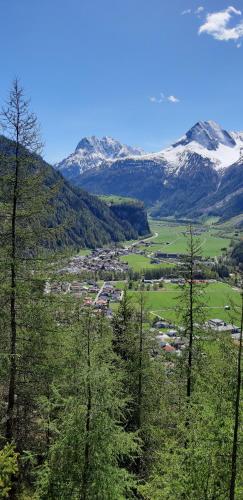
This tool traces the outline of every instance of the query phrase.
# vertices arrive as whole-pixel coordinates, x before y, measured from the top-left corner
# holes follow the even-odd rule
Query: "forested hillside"
[[[59,226],[60,230],[53,235],[52,240],[45,243],[51,245],[52,248],[58,247],[62,248],[72,246],[77,248],[101,246],[108,243],[124,240],[135,239],[140,236],[149,234],[149,228],[145,211],[141,203],[136,205],[136,217],[134,217],[134,211],[126,211],[126,219],[122,218],[112,210],[106,204],[96,197],[79,188],[72,186],[57,172],[39,156],[35,155],[30,155],[26,149],[21,152],[28,159],[30,171],[38,170],[38,175],[42,177],[43,186],[47,187],[53,193],[49,200],[50,206],[50,211],[47,223],[49,227],[55,227]],[[5,137],[0,135],[0,174],[3,176],[11,167],[14,150],[14,143]]]

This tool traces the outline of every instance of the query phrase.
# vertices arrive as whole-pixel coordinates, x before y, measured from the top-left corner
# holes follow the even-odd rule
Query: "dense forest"
[[[243,499],[243,443],[241,386],[242,382],[241,359],[242,355],[243,305],[235,311],[241,326],[240,341],[235,343],[227,334],[206,331],[203,326],[204,286],[196,284],[197,261],[200,250],[192,228],[188,232],[188,252],[183,258],[184,282],[177,305],[178,321],[187,340],[186,347],[179,356],[172,356],[161,350],[155,338],[142,290],[136,303],[131,302],[126,291],[111,321],[96,313],[92,307],[82,306],[80,300],[68,295],[51,296],[44,293],[45,278],[53,271],[58,260],[58,248],[42,243],[62,239],[61,221],[50,224],[55,208],[53,200],[59,187],[56,181],[44,184],[42,168],[33,168],[33,156],[39,151],[39,141],[36,118],[31,112],[17,80],[11,89],[9,101],[1,114],[7,135],[11,138],[12,154],[1,158],[0,204],[1,208],[0,293],[1,314],[0,319],[0,385],[1,393],[0,416],[0,498],[31,500],[120,500],[124,499],[167,500]],[[82,203],[78,208],[82,218],[84,209]],[[69,189],[61,178],[62,190]],[[57,192],[61,204],[63,191]],[[96,211],[104,205],[97,201]],[[76,191],[70,191],[70,197],[76,195]]]
[[[123,240],[135,239],[141,236],[148,235],[150,231],[145,210],[142,203],[134,201],[130,208],[121,213],[122,217],[119,217],[119,212],[110,208],[103,201],[81,189],[72,186],[55,170],[43,160],[39,154],[32,152],[20,145],[20,152],[21,158],[25,158],[25,162],[28,166],[28,173],[33,176],[38,175],[39,180],[48,196],[49,214],[45,221],[45,226],[57,229],[53,232],[53,236],[44,242],[54,249],[72,247],[79,249],[81,247],[94,247]],[[0,135],[0,174],[3,179],[13,166],[13,161],[15,149],[15,143],[6,137]]]
[[[232,252],[231,256],[236,265],[240,265],[242,269],[243,263],[243,242],[241,241],[236,244],[233,249]]]

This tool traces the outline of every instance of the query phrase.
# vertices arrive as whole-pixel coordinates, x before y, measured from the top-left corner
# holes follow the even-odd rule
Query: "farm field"
[[[145,248],[150,251],[162,251],[168,253],[185,253],[187,248],[187,242],[186,233],[187,229],[186,225],[181,225],[167,221],[150,220],[150,227],[155,236],[151,241],[151,245],[148,247],[140,247]],[[201,245],[201,252],[203,257],[214,257],[220,255],[224,249],[229,247],[231,234],[228,238],[220,236],[220,230],[214,227],[204,225],[206,226],[198,226],[199,229],[204,229],[203,233],[197,237]]]
[[[224,307],[233,303],[238,307],[240,304],[240,293],[226,284],[217,282],[206,285],[203,292],[205,305],[205,319],[218,318],[228,322],[232,322],[232,320],[238,324],[239,320],[237,312],[233,312],[232,306],[230,310],[225,310]],[[164,288],[157,291],[145,291],[144,295],[146,299],[146,309],[155,316],[159,316],[177,323],[178,319],[178,313],[179,299],[181,291],[177,285],[168,283],[164,285]],[[129,289],[128,293],[135,305],[139,297],[139,291],[130,291]]]
[[[144,269],[154,269],[166,267],[173,267],[173,265],[169,263],[153,264],[150,263],[150,258],[145,255],[134,254],[130,254],[130,255],[123,256],[122,255],[121,260],[128,263],[131,268],[135,271],[140,271]]]
[[[187,226],[170,221],[149,219],[150,227],[154,236],[144,240],[146,243],[135,246],[140,250],[144,251],[146,255],[132,254],[120,258],[125,262],[135,271],[141,271],[144,269],[155,269],[161,267],[173,267],[173,262],[167,262],[165,258],[163,263],[157,264],[151,263],[151,255],[159,251],[170,254],[184,254],[187,250]],[[197,225],[199,231],[198,240],[201,246],[201,253],[202,257],[212,258],[220,255],[228,249],[233,234],[230,231],[228,236],[227,231],[224,231],[211,225]],[[134,245],[135,241],[125,243],[128,247]]]

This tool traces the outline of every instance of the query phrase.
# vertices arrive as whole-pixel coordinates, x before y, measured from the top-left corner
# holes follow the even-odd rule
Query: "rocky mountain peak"
[[[210,151],[216,151],[220,145],[223,145],[232,148],[236,146],[236,142],[231,134],[223,129],[220,125],[213,121],[199,121],[183,136],[181,140],[174,144],[174,147],[180,145],[184,146],[192,142],[196,142],[206,149]]]

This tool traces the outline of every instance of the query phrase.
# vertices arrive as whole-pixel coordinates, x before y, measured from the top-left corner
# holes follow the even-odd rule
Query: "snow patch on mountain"
[[[94,136],[81,139],[74,152],[54,167],[62,172],[64,176],[75,182],[82,174],[92,169],[103,169],[111,167],[115,162],[119,161],[119,166],[123,167],[123,160],[125,165],[127,161],[132,160],[134,169],[143,166],[143,162],[151,163],[151,167],[160,165],[166,175],[177,176],[187,171],[192,173],[192,169],[202,169],[209,166],[220,174],[224,172],[229,166],[237,162],[243,155],[243,132],[229,132],[225,130],[213,121],[198,121],[187,133],[171,146],[156,153],[146,153],[141,149],[132,147],[122,144],[118,141],[110,137],[106,136],[100,139]]]
[[[76,175],[81,174],[90,169],[100,167],[103,163],[112,164],[117,159],[125,158],[129,156],[138,156],[145,153],[142,149],[132,147],[122,144],[118,141],[110,137],[106,136],[100,139],[94,136],[81,139],[73,153],[59,163],[54,165],[57,170],[66,172],[69,168],[72,172],[76,171]]]
[[[179,145],[185,146],[190,143],[195,142],[204,148],[210,151],[216,150],[220,144],[233,148],[236,144],[234,138],[230,134],[230,133],[222,129],[219,124],[213,121],[200,121],[194,125],[178,142],[174,144],[174,148]]]
[[[198,163],[201,157],[204,160],[208,160],[213,168],[217,171],[222,171],[234,163],[238,161],[243,154],[243,132],[228,132],[222,129],[216,122],[209,121],[207,122],[199,122],[195,125],[181,138],[171,146],[157,153],[142,155],[138,160],[147,160],[160,161],[165,164],[166,171],[171,174],[178,175],[182,168],[185,168],[186,164],[190,162],[193,155],[198,156]]]

